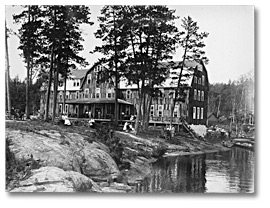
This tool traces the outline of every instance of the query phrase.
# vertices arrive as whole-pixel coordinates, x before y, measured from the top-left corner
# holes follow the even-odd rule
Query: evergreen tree
[[[205,53],[202,49],[206,46],[205,45],[203,41],[204,38],[208,37],[209,33],[203,32],[199,33],[198,30],[199,28],[196,22],[189,16],[186,18],[182,19],[182,26],[184,30],[179,33],[180,37],[179,45],[183,50],[183,55],[180,64],[180,71],[177,76],[177,86],[175,89],[172,107],[171,110],[171,124],[172,126],[172,121],[174,109],[179,96],[183,85],[182,81],[185,77],[184,76],[183,71],[186,66],[186,64],[185,66],[186,61],[202,61],[206,64],[208,63],[208,59],[205,55]],[[179,66],[175,66],[174,68],[179,68]]]

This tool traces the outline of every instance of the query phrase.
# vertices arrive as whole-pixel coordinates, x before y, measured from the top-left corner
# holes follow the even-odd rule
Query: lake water
[[[172,192],[177,193],[254,193],[254,179],[255,157],[254,152],[235,147],[230,150],[230,151],[200,155],[175,157],[165,157],[160,159],[155,163],[153,165],[152,175],[139,182],[135,188],[135,192],[168,193]]]

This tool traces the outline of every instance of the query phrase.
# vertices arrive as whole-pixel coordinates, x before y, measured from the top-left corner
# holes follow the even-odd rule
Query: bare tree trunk
[[[45,115],[44,120],[47,121],[48,121],[49,117],[49,113],[50,97],[51,89],[52,79],[52,75],[54,66],[53,61],[54,63],[54,41],[52,44],[50,59],[50,65],[49,78],[47,91],[46,106],[45,111]],[[56,11],[54,8],[54,24],[53,28],[54,27],[53,31],[55,32],[56,18]]]
[[[50,97],[51,90],[52,78],[53,67],[54,55],[54,44],[52,45],[51,54],[50,66],[49,77],[48,83],[47,94],[46,102],[45,111],[45,115],[44,120],[47,121],[48,121],[49,117],[49,113]]]
[[[220,111],[221,97],[221,95],[219,95],[219,100],[217,114],[217,119],[219,117]]]
[[[138,87],[139,97],[139,105],[137,109],[137,113],[135,125],[135,135],[137,135],[139,130],[139,126],[141,118],[141,110],[143,95],[143,91],[141,86],[141,92],[140,90],[139,83],[137,83]],[[142,86],[144,85],[143,83]]]
[[[68,72],[68,57],[67,55],[67,59],[66,62],[67,60],[67,65],[66,72],[64,76],[64,90],[63,99],[63,103],[62,112],[64,108],[65,109],[66,99],[66,83]],[[63,111],[68,114],[68,112],[65,112],[65,110]]]
[[[119,109],[118,102],[118,63],[117,46],[117,40],[115,31],[116,29],[115,18],[114,9],[113,12],[113,16],[114,32],[114,49],[115,55],[114,59],[115,65],[115,123],[118,124],[118,117],[119,111],[118,107]]]
[[[54,94],[53,99],[53,106],[52,117],[52,121],[54,121],[56,114],[57,99],[58,91],[58,84],[59,70],[61,63],[60,65],[61,58],[60,56],[61,52],[58,54],[57,61],[57,66],[55,70],[54,77],[54,87],[53,96]],[[59,50],[61,51],[61,49]]]
[[[150,117],[150,113],[152,101],[152,96],[148,95],[148,97],[146,107],[146,111],[144,115],[144,124],[143,126],[145,131],[148,130]]]
[[[9,63],[8,46],[8,41],[7,26],[5,21],[5,37],[6,53],[6,86],[7,102],[7,106],[9,114],[11,111],[11,107],[10,90],[10,72],[9,67],[10,69]]]
[[[30,55],[29,46],[29,42],[28,40],[27,49],[27,70],[26,85],[26,110],[25,108],[26,114],[26,118],[29,119],[30,117],[29,95],[29,81],[30,65]],[[28,6],[28,23],[30,23],[30,6]],[[29,30],[28,28],[27,30]]]

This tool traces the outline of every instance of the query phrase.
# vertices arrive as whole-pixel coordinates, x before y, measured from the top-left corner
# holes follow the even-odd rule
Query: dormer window
[[[79,86],[79,80],[77,83],[77,86]]]

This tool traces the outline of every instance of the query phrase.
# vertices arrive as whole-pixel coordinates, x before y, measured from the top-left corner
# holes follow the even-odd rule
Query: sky
[[[171,6],[169,5],[168,7],[175,10],[175,15],[181,17],[176,21],[176,25],[181,31],[181,19],[188,16],[192,17],[193,20],[196,21],[199,27],[199,32],[208,32],[209,36],[205,40],[206,47],[205,48],[206,55],[209,59],[209,64],[206,66],[208,73],[210,83],[214,83],[221,82],[226,83],[230,80],[237,80],[240,76],[249,72],[254,72],[254,6],[183,6],[177,5]],[[97,17],[100,13],[101,6],[90,6],[91,12],[91,19],[95,24],[92,26],[83,26],[83,36],[85,40],[83,43],[84,47],[84,51],[81,52],[81,55],[86,58],[90,65],[94,63],[100,56],[100,54],[92,54],[88,53],[97,45],[101,45],[102,44],[100,40],[94,37],[94,33],[98,27]],[[12,78],[18,75],[20,79],[24,79],[26,76],[26,68],[22,58],[18,55],[22,52],[18,50],[19,39],[15,35],[8,40],[10,63],[10,74]],[[12,6],[6,6],[6,14],[7,26],[17,31],[20,26],[13,23],[12,14],[20,12],[20,7]],[[182,50],[178,48],[172,59],[176,61],[181,60],[182,54]]]

